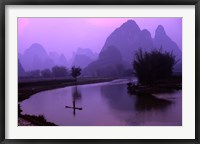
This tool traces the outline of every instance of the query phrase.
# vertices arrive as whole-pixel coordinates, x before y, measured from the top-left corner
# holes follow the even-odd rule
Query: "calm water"
[[[116,126],[133,125],[131,126],[139,125],[143,126],[144,125],[159,125],[164,126],[169,125],[174,126],[174,125],[178,126],[182,125],[182,91],[176,91],[172,93],[156,95],[156,98],[143,98],[133,95],[129,95],[127,92],[126,80],[115,80],[115,81],[103,83],[75,86],[74,86],[50,90],[38,93],[32,96],[28,99],[20,103],[21,107],[23,111],[22,114],[37,115],[43,115],[49,121],[62,126],[111,126],[118,125]]]

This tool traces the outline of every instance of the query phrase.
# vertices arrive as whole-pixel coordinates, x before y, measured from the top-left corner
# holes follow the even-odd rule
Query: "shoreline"
[[[51,90],[59,88],[62,88],[70,86],[79,85],[91,84],[98,83],[107,82],[117,79],[115,78],[95,78],[93,79],[86,79],[80,80],[77,82],[73,81],[61,80],[51,81],[47,81],[31,82],[27,82],[19,84],[18,85],[18,102],[23,102],[21,101],[25,100],[29,98],[33,95],[39,92],[45,91],[47,90]],[[43,83],[42,84],[42,85],[39,84]],[[22,85],[21,87],[19,86]]]
[[[20,88],[19,84],[18,86],[19,90],[18,91],[18,102],[22,102],[22,101],[27,99],[31,97],[33,95],[40,92],[48,90],[52,90],[54,89],[67,87],[77,85],[95,84],[98,83],[108,82],[117,79],[115,78],[94,78],[92,79],[88,79],[77,81],[79,82],[64,80],[56,80],[56,82],[52,84],[52,81],[48,82],[50,81],[29,82],[24,82],[26,83],[22,84],[26,86],[24,88]],[[34,117],[35,120],[32,121],[32,117],[34,116],[24,115],[19,114],[18,119],[18,126],[39,126],[38,122],[37,124],[36,121],[37,117]],[[39,86],[37,84],[39,83],[43,83],[43,84]],[[49,84],[51,85],[48,85]],[[19,112],[19,109],[18,110]]]
[[[59,80],[41,81],[31,82],[27,82],[19,84],[18,103],[19,103],[24,100],[29,98],[33,95],[39,92],[56,89],[59,88],[68,87],[76,85],[96,84],[115,80],[120,78],[86,78],[84,79],[79,79],[78,82],[72,81],[65,79]],[[136,85],[135,84],[131,82],[127,83],[127,87],[129,94],[137,94],[140,98],[140,100],[145,99],[149,100],[147,101],[158,103],[158,102],[157,98],[152,94],[157,93],[164,92],[168,91],[172,89],[182,89],[181,81],[177,80],[174,81],[160,82],[159,85],[154,86]],[[47,125],[52,126],[56,126],[54,123],[46,121],[46,119],[42,116],[38,116],[24,115],[20,114],[21,112],[19,107],[18,109],[19,114],[18,117],[18,126],[26,126],[30,125],[31,126],[42,126]],[[166,100],[159,100],[159,103],[161,103],[165,105],[170,103],[170,101]]]

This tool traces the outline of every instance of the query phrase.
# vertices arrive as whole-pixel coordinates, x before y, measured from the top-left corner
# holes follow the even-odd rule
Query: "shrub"
[[[176,63],[175,57],[171,51],[171,53],[167,52],[163,52],[160,50],[154,50],[150,52],[143,52],[140,48],[137,53],[136,51],[134,62],[133,60],[134,73],[137,77],[139,81],[139,83],[144,84],[153,84],[159,80],[164,80],[169,78],[172,76],[173,68],[173,67]]]
[[[67,74],[67,70],[66,67],[62,66],[55,66],[52,68],[52,72],[53,76],[58,77],[63,77],[67,76],[68,72]]]

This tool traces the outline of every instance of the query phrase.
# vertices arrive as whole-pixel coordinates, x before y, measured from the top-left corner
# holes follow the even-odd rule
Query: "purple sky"
[[[110,33],[129,19],[135,20],[141,29],[148,29],[150,32],[152,37],[154,37],[155,31],[158,25],[163,25],[168,36],[175,42],[176,42],[180,49],[182,49],[182,18],[18,18],[18,49],[19,53],[23,53],[25,49],[29,48],[31,44],[36,43],[40,43],[44,47],[47,52],[55,51],[59,53],[64,53],[67,59],[71,58],[72,54],[78,47],[85,48],[90,48],[95,52],[99,52],[103,46],[107,37],[111,34]]]

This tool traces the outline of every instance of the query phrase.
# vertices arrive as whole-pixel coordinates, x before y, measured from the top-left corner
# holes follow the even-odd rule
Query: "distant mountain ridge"
[[[66,66],[67,68],[67,61],[64,55],[62,54],[60,55],[55,52],[50,52],[49,54],[47,53],[42,45],[37,43],[33,43],[29,48],[25,50],[24,54],[19,54],[19,59],[23,68],[26,71],[38,70],[48,69],[46,68],[50,69],[54,66],[56,65],[61,66]]]
[[[150,51],[154,49],[161,49],[164,51],[171,52],[175,55],[177,60],[180,60],[181,66],[182,64],[182,53],[180,49],[178,47],[176,43],[169,38],[166,33],[163,26],[159,25],[156,30],[155,32],[155,36],[156,37],[152,38],[150,33],[147,29],[141,30],[139,27],[136,23],[136,22],[132,20],[128,20],[128,21],[124,23],[118,28],[113,31],[106,40],[106,41],[99,55],[99,58],[94,62],[90,64],[85,68],[84,72],[86,75],[99,76],[107,76],[106,74],[108,70],[112,67],[113,71],[117,70],[117,66],[122,65],[120,66],[123,71],[127,71],[129,69],[133,69],[132,64],[136,50],[137,52],[140,47],[143,51]],[[121,57],[113,56],[111,52],[109,55],[109,59],[101,59],[100,56],[108,53],[104,53],[104,52],[110,48],[111,46],[113,49],[117,49],[120,53]],[[107,69],[106,70],[104,66],[99,65],[99,63],[103,63],[107,65]],[[120,62],[114,65],[111,61],[116,61]],[[100,73],[99,74],[99,69],[103,69],[105,70]],[[121,60],[121,62],[118,61],[119,57]],[[179,71],[180,69],[180,63],[179,65]],[[176,69],[176,65],[175,68],[173,69]]]
[[[81,67],[82,69],[86,67],[89,64],[98,58],[98,54],[93,52],[93,51],[88,48],[78,48],[76,52],[73,53],[73,57],[72,59],[71,66]]]
[[[125,75],[129,72],[133,73],[133,67],[132,65],[135,53],[140,48],[144,51],[150,51],[156,49],[160,49],[164,51],[171,52],[175,55],[178,62],[174,67],[174,71],[178,72],[182,71],[182,51],[178,47],[176,43],[167,35],[163,26],[159,24],[155,32],[155,36],[156,37],[152,38],[150,32],[146,29],[141,30],[135,21],[131,20],[126,21],[128,22],[123,23],[120,27],[115,29],[108,37],[105,42],[99,54],[95,53],[89,48],[78,48],[76,52],[75,51],[71,60],[67,61],[66,57],[62,54],[58,54],[57,52],[53,52],[47,53],[44,48],[41,44],[37,43],[32,44],[29,48],[25,50],[24,54],[19,53],[18,67],[20,71],[19,73],[24,73],[24,72],[38,69],[41,70],[48,68],[50,69],[55,65],[68,67],[68,69],[73,66],[80,67],[83,69],[82,74],[86,76],[118,76]]]
[[[165,31],[163,26],[159,25],[156,30],[155,33],[155,37],[153,38],[153,42],[154,46],[156,49],[160,49],[160,48],[164,50],[165,51],[169,52],[173,52],[173,53],[176,57],[176,59],[181,60],[182,60],[182,54],[181,50],[180,50],[175,42],[171,40],[169,36],[168,37]]]
[[[18,55],[19,61],[20,59],[20,64],[23,68],[23,70],[28,71],[36,70],[50,69],[54,66],[56,65],[59,66],[64,66],[68,68],[69,69],[73,66],[84,68],[93,61],[97,59],[98,58],[98,54],[93,52],[88,48],[78,48],[76,52],[73,55],[72,61],[70,62],[68,62],[66,58],[63,54],[59,54],[56,52],[49,52],[49,55],[45,50],[45,49],[42,45],[38,43],[33,43],[29,48],[25,50],[24,54],[19,53]]]

